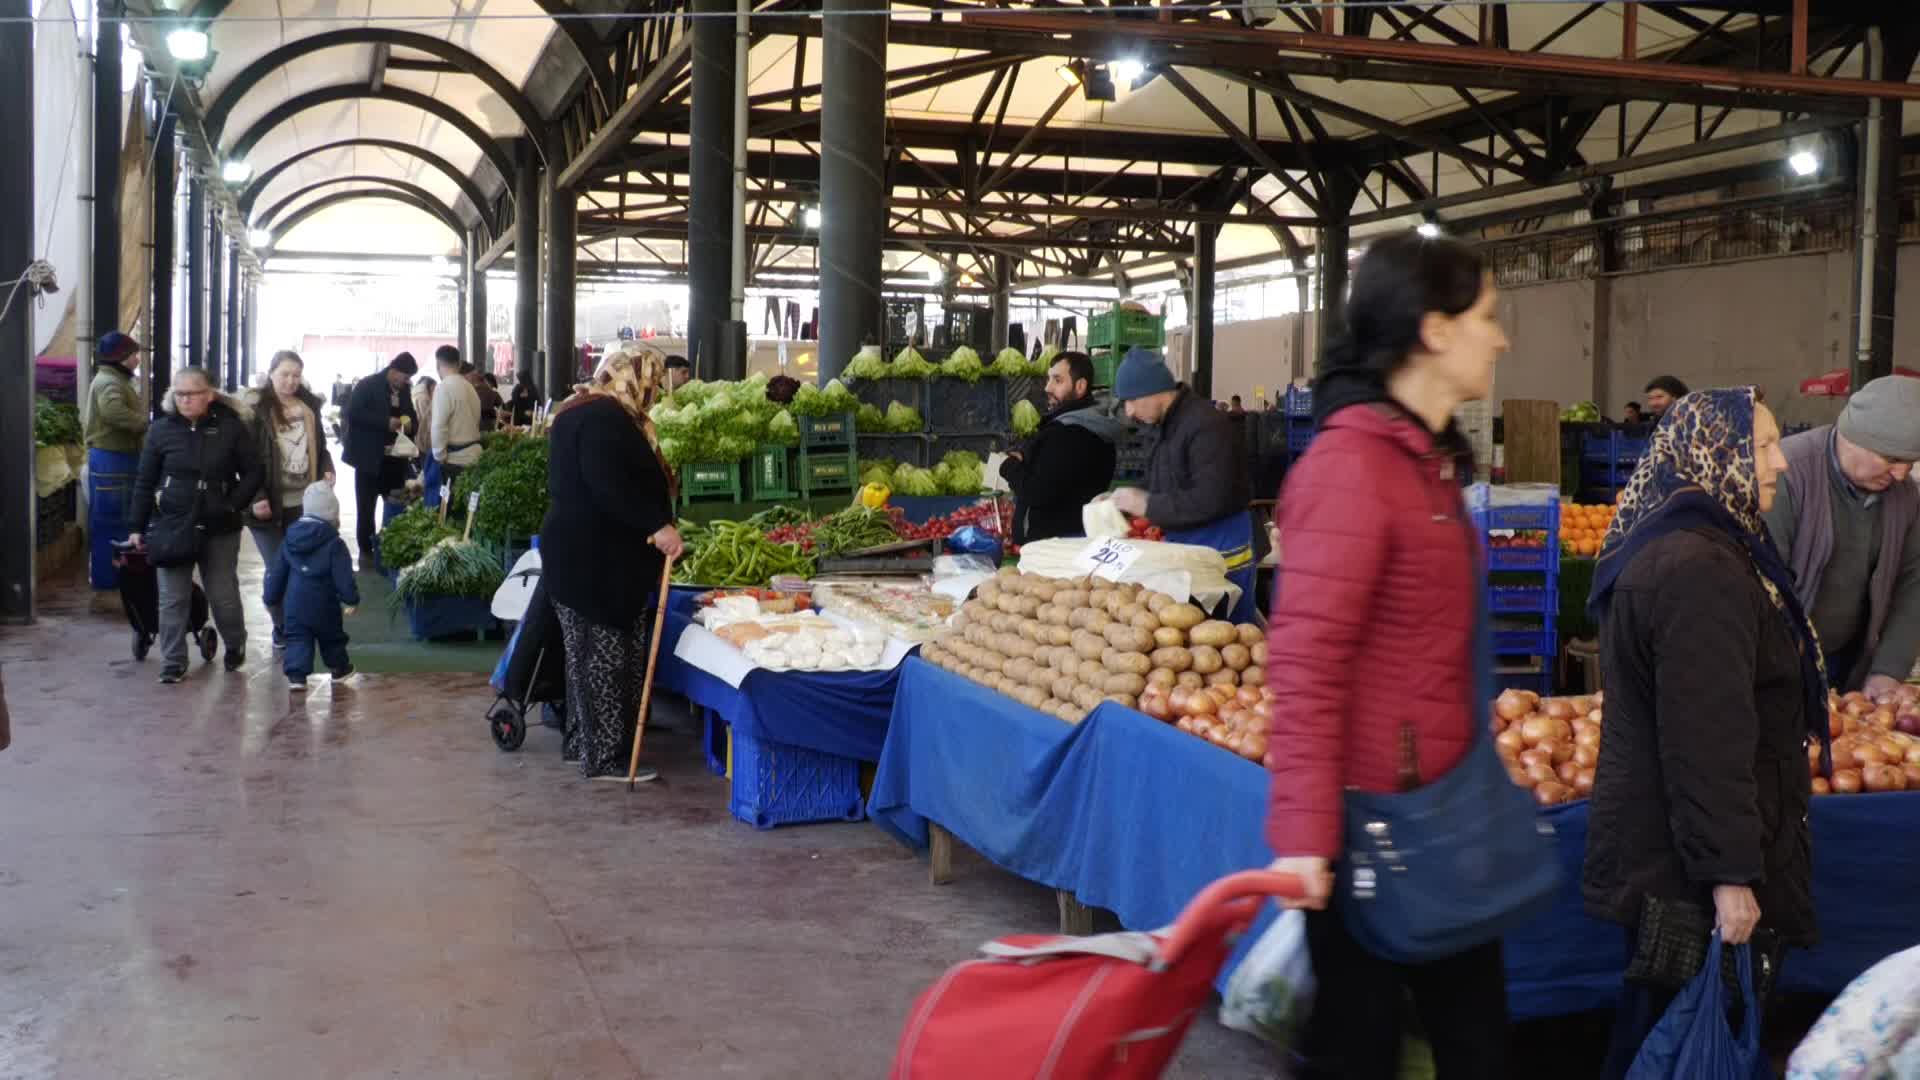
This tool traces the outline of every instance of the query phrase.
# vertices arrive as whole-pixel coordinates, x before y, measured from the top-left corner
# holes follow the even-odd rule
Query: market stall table
[[[1101,705],[1076,727],[916,659],[903,664],[892,720],[868,807],[873,820],[913,847],[926,848],[937,825],[1006,870],[1114,912],[1131,929],[1165,926],[1203,885],[1234,871],[1264,865],[1273,857],[1262,837],[1268,782],[1263,768],[1119,705]],[[1823,943],[1811,952],[1789,954],[1780,974],[1783,990],[1835,993],[1874,961],[1920,941],[1911,898],[1920,892],[1920,853],[1900,841],[1920,829],[1920,793],[1815,798],[1813,805],[1815,897]],[[1611,1007],[1627,957],[1624,932],[1583,914],[1578,876],[1585,846],[1587,804],[1580,802],[1547,810],[1565,876],[1553,909],[1505,939],[1510,1011],[1519,1019]]]

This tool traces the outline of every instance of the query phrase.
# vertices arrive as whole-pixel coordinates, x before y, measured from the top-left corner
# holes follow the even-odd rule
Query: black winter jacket
[[[1211,403],[1182,386],[1180,394],[1161,421],[1159,437],[1147,469],[1148,519],[1165,530],[1192,529],[1215,522],[1234,514],[1245,515],[1251,498],[1246,455],[1236,438],[1234,424]]]
[[[1749,884],[1756,894],[1761,922],[1787,945],[1810,945],[1815,939],[1808,816],[1810,791],[1801,669],[1790,628],[1764,591],[1744,551],[1722,532],[1677,531],[1647,545],[1620,576],[1601,629],[1605,698],[1604,733],[1591,805],[1582,883],[1587,910],[1597,917],[1635,926],[1644,896],[1690,901],[1712,913],[1711,889],[1718,884]]]
[[[647,610],[649,596],[657,592],[664,557],[647,539],[675,520],[667,477],[644,435],[619,402],[604,396],[558,412],[550,430],[549,487],[550,505],[540,536],[544,583],[553,602],[574,611],[596,625],[632,630]]]
[[[384,368],[356,382],[343,413],[343,459],[356,470],[381,469],[385,463],[385,449],[396,441],[397,436],[390,426],[392,417],[403,416],[413,421],[408,428],[411,437],[419,435],[419,422],[414,410],[410,392],[404,388],[396,392],[389,385]]]
[[[332,523],[313,517],[301,517],[288,528],[286,539],[265,577],[263,601],[269,606],[282,605],[287,626],[335,635],[343,631],[342,605],[353,606],[360,603],[351,554]]]
[[[285,507],[280,488],[283,478],[279,457],[279,444],[272,422],[267,397],[274,392],[269,388],[250,395],[245,401],[247,417],[263,475],[257,499],[267,499],[276,513],[271,521],[259,521],[249,510],[245,520],[249,527],[287,528],[302,515],[298,506]],[[317,472],[310,479],[316,482],[336,469],[326,440],[321,399],[303,387],[296,395],[312,412],[315,422],[312,434],[317,443]]]
[[[217,395],[205,416],[191,423],[170,409],[152,424],[141,456],[130,509],[129,531],[147,533],[151,520],[183,521],[196,520],[208,535],[236,532],[261,485],[262,474],[251,432],[235,407]]]
[[[1098,404],[1090,396],[1050,412],[1021,449],[1022,458],[1006,458],[1000,473],[1015,495],[1012,540],[1019,545],[1049,538],[1083,536],[1082,507],[1110,487],[1117,457],[1114,445],[1091,427],[1066,419]]]

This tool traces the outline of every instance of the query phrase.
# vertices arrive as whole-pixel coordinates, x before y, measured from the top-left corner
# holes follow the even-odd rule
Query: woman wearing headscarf
[[[1762,521],[1785,467],[1777,421],[1747,387],[1690,393],[1668,409],[1623,497],[1598,559],[1590,607],[1600,626],[1607,714],[1591,805],[1582,887],[1588,913],[1627,927],[1630,962],[1602,1076],[1619,1079],[1680,988],[1697,973],[1714,930],[1728,945],[1754,944],[1756,983],[1770,986],[1784,947],[1812,945],[1815,933],[1807,811],[1810,794],[1808,739],[1817,739],[1827,760],[1826,680],[1817,639]]]
[[[646,666],[650,606],[665,599],[656,595],[665,558],[678,558],[683,544],[674,524],[675,477],[660,455],[648,412],[662,392],[665,358],[653,349],[639,348],[608,355],[592,378],[556,410],[550,432],[549,509],[540,534],[544,586],[558,616],[565,645],[567,707],[563,754],[589,777],[619,773],[627,763]],[[638,778],[651,781],[658,773],[644,768]]]

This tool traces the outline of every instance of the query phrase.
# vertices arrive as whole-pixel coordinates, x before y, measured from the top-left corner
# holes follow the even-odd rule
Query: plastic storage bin
[[[984,377],[972,385],[960,379],[936,378],[929,384],[929,407],[923,414],[927,420],[929,431],[939,434],[1002,433],[1010,430],[1010,416],[1005,379]]]
[[[736,731],[730,733],[732,782],[729,810],[736,819],[763,830],[786,824],[838,821],[857,821],[865,816],[859,783],[859,762],[853,759],[752,737]]]
[[[1110,348],[1122,355],[1128,347],[1138,346],[1157,349],[1164,345],[1165,337],[1163,316],[1116,306],[1107,312],[1095,314],[1090,318],[1086,340],[1088,348]]]
[[[856,430],[854,414],[850,412],[819,417],[796,417],[801,436],[801,447],[806,448],[846,448],[854,445]]]
[[[904,464],[925,467],[929,464],[929,437],[922,434],[860,434],[858,438],[858,458],[863,461],[885,458]]]
[[[766,501],[791,498],[797,494],[792,484],[791,454],[787,446],[764,444],[756,448],[752,457],[748,459],[750,495],[753,501]]]
[[[930,380],[919,379],[887,378],[874,380],[859,380],[848,384],[850,390],[861,403],[872,405],[884,412],[890,404],[897,401],[913,408],[925,418],[927,411],[927,394]]]
[[[682,506],[695,501],[730,501],[738,504],[741,498],[740,467],[738,462],[725,463],[688,463],[680,469],[680,489]]]
[[[1311,419],[1313,407],[1313,392],[1311,388],[1288,385],[1285,390],[1282,400],[1282,411],[1287,417],[1297,419]]]
[[[798,480],[801,492],[806,498],[818,493],[848,491],[854,487],[857,476],[855,451],[849,450],[822,451],[802,448],[798,458]]]

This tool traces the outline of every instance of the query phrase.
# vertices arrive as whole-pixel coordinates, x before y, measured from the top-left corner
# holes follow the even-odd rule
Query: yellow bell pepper
[[[878,483],[868,483],[861,488],[860,501],[862,506],[872,509],[879,509],[885,506],[891,494],[891,489],[886,485]]]

